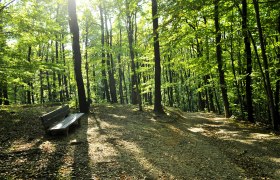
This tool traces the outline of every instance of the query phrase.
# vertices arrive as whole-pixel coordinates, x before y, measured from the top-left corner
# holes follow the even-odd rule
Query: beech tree
[[[81,54],[80,50],[79,33],[79,28],[77,20],[76,9],[76,1],[74,0],[68,0],[68,4],[69,22],[70,30],[73,36],[72,39],[72,46],[74,62],[74,67],[76,80],[78,91],[79,104],[80,112],[82,112],[87,113],[89,110],[89,106],[87,101],[86,100],[85,90],[83,80],[81,69]]]
[[[159,39],[158,26],[158,21],[157,4],[157,0],[152,0],[152,9],[153,27],[154,45],[154,50],[155,68],[155,92],[154,107],[154,111],[158,113],[163,113],[163,109],[161,103],[162,98],[161,97],[161,72],[160,53]]]

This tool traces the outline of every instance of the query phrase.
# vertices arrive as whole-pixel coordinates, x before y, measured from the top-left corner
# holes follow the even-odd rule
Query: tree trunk
[[[242,28],[244,40],[245,50],[245,55],[247,63],[246,72],[246,101],[247,109],[247,119],[248,121],[253,123],[255,122],[253,114],[252,94],[251,79],[252,67],[251,46],[249,38],[247,22],[247,0],[242,0]]]
[[[112,53],[109,50],[107,53],[107,66],[109,78],[109,84],[110,92],[112,103],[117,103],[117,99],[116,86],[114,75],[114,66]],[[110,34],[109,32],[107,23],[107,15],[105,12],[105,19],[106,37],[107,45],[108,49],[110,46],[110,50],[112,50],[112,29],[110,30]],[[111,23],[110,24],[111,26]]]
[[[32,87],[31,89],[32,85],[31,81],[30,79],[28,83],[27,98],[27,104],[31,104],[31,91]],[[30,45],[28,48],[28,51],[27,60],[30,64],[31,62],[31,57],[32,49]]]
[[[135,58],[135,54],[133,44],[133,35],[134,33],[131,13],[129,8],[129,4],[128,0],[126,0],[126,5],[127,13],[126,11],[127,21],[127,30],[128,36],[129,48],[131,63],[131,68],[132,72],[131,79],[131,102],[132,104],[136,104],[138,103],[137,96],[137,77],[136,73]]]
[[[86,79],[87,95],[87,99],[88,103],[91,103],[91,94],[90,89],[89,74],[89,69],[88,54],[88,35],[89,31],[88,33],[89,27],[88,20],[86,17],[86,27],[85,42],[85,58],[86,62],[85,66],[86,74]]]
[[[220,80],[220,85],[223,101],[224,105],[225,117],[228,118],[231,116],[230,111],[229,103],[227,93],[227,86],[225,80],[223,66],[222,56],[221,39],[221,34],[219,20],[219,4],[220,0],[214,0],[215,9],[214,10],[214,17],[216,33],[216,52],[218,67],[219,76]]]
[[[279,131],[277,116],[277,112],[275,108],[273,94],[271,86],[269,69],[267,56],[266,53],[265,43],[264,41],[262,28],[260,18],[259,9],[259,5],[257,0],[253,0],[254,7],[256,15],[257,27],[258,27],[259,37],[262,55],[264,67],[266,83],[267,87],[266,91],[270,112],[272,123],[273,129],[277,131],[278,129]]]
[[[102,75],[103,91],[103,96],[104,100],[106,97],[107,101],[107,102],[111,102],[111,98],[110,97],[108,83],[106,75],[105,64],[105,46],[104,48],[105,44],[104,25],[103,10],[101,6],[99,6],[100,12],[101,28],[101,36],[102,52]]]
[[[63,79],[64,88],[63,88],[65,93],[66,101],[69,101],[70,100],[69,91],[68,85],[68,81],[66,73],[66,71],[64,68],[64,73],[63,77],[64,81]],[[64,66],[65,67],[66,67],[66,63],[65,50],[64,44],[63,43],[61,44],[62,48],[61,46],[62,50],[62,55]]]
[[[119,45],[118,60],[119,80],[119,89],[120,103],[123,104],[124,104],[123,85],[122,86],[123,82],[122,69],[121,57],[122,45],[122,31],[120,26],[119,29],[120,27],[119,32]]]
[[[76,80],[78,91],[78,95],[80,112],[86,113],[89,111],[89,107],[87,102],[86,99],[85,91],[82,74],[81,67],[81,56],[79,40],[79,29],[77,20],[76,9],[76,4],[75,0],[68,0],[68,4],[69,22],[70,30],[73,36],[72,41],[73,39],[72,47],[73,51],[74,63],[74,68]]]
[[[58,80],[59,92],[59,101],[62,102],[63,102],[63,98],[62,87],[62,81],[60,72],[58,72],[57,75]],[[55,48],[55,55],[56,63],[59,64],[59,47],[58,38],[56,35]]]
[[[279,109],[279,104],[280,88],[280,48],[278,45],[277,51],[278,67],[277,72],[278,80],[276,82],[275,99],[275,107],[277,112],[276,113],[277,117],[275,118],[279,119],[280,118]],[[277,27],[278,25],[277,30],[280,35],[280,16],[279,14],[277,21],[278,22]],[[276,42],[279,43],[279,39],[277,35],[276,38]],[[280,123],[279,121],[278,124]]]
[[[157,14],[158,16],[157,9],[157,0],[152,0],[152,9],[153,27],[154,46],[154,51],[155,69],[155,89],[154,108],[154,112],[159,113],[164,113],[163,108],[161,103],[162,99],[161,94],[161,73],[160,54],[159,38],[158,27],[158,19]]]

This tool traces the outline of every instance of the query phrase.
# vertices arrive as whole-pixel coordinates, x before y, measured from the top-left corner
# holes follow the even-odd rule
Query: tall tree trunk
[[[104,25],[103,10],[101,6],[99,6],[100,13],[101,27],[101,36],[102,52],[102,76],[103,90],[103,94],[104,100],[106,97],[107,101],[107,102],[111,102],[111,98],[110,97],[108,83],[106,74],[105,59],[105,44]]]
[[[267,87],[266,91],[270,112],[272,123],[273,129],[275,130],[279,130],[278,124],[277,113],[276,108],[275,110],[274,99],[273,94],[271,86],[269,68],[268,61],[266,53],[265,43],[264,41],[262,28],[260,18],[259,9],[259,5],[257,0],[253,0],[254,7],[256,15],[257,27],[258,27],[259,37],[262,55],[264,67],[266,83]]]
[[[0,105],[2,105],[3,101],[3,83],[1,78],[0,80]]]
[[[53,101],[52,100],[51,88],[49,75],[49,71],[47,69],[46,74],[47,82],[48,96],[49,102]],[[48,63],[49,59],[49,44],[48,42],[46,53],[47,53],[46,56],[46,63]]]
[[[245,55],[247,63],[246,74],[246,101],[247,109],[247,119],[248,121],[253,123],[255,122],[253,114],[252,94],[251,79],[252,67],[251,46],[250,42],[249,37],[247,22],[247,0],[242,0],[242,28],[244,40],[245,50]]]
[[[123,104],[124,104],[123,85],[122,67],[121,59],[122,45],[122,31],[120,26],[119,29],[120,27],[119,32],[119,45],[118,60],[118,68],[119,72],[118,70],[119,76],[119,89],[120,103]]]
[[[63,102],[63,98],[62,87],[62,82],[61,75],[58,71],[57,76],[58,80],[59,92],[59,101],[62,102]],[[58,36],[56,36],[55,47],[55,55],[56,63],[59,64],[59,49]]]
[[[4,101],[4,105],[9,105],[10,103],[8,97],[8,84],[7,80],[4,80],[3,85],[2,89],[3,87],[3,95]]]
[[[158,16],[157,9],[157,0],[152,0],[152,9],[153,27],[154,46],[154,51],[155,69],[155,89],[154,108],[154,112],[159,113],[164,113],[163,108],[161,103],[162,99],[161,94],[161,73],[160,54],[159,38],[158,27],[158,19],[157,14]]]
[[[52,93],[52,100],[53,102],[57,100],[57,93],[56,89],[57,91],[56,82],[56,69],[53,68],[52,73],[52,81],[53,79],[52,84],[52,89],[51,87]],[[55,55],[51,50],[51,61],[54,65],[55,61]],[[51,41],[51,48],[52,50],[53,42],[53,41]]]
[[[62,50],[62,57],[65,69],[64,68],[64,72],[63,79],[65,80],[63,80],[65,96],[67,101],[71,100],[70,99],[69,93],[68,82],[68,81],[66,73],[66,62],[65,51],[65,47],[63,43],[61,44],[62,48],[61,46]]]
[[[133,36],[134,32],[133,27],[132,16],[129,8],[129,4],[128,0],[126,0],[126,6],[127,12],[126,10],[127,22],[127,31],[128,35],[129,49],[131,61],[131,68],[132,72],[131,79],[131,102],[132,104],[136,104],[138,103],[137,94],[137,76],[136,71],[135,58],[135,54],[133,44]]]
[[[86,74],[86,79],[87,95],[87,100],[90,104],[91,102],[91,94],[90,89],[89,74],[89,69],[88,54],[88,35],[89,27],[88,20],[86,17],[86,27],[85,42],[85,58],[86,62],[85,66]]]
[[[214,0],[214,6],[215,4],[214,13],[214,17],[216,33],[216,52],[218,67],[220,81],[220,85],[223,101],[224,105],[225,117],[228,118],[231,116],[227,92],[227,86],[225,80],[223,66],[222,54],[221,41],[221,34],[219,20],[219,4],[220,0]]]
[[[43,85],[44,87],[43,80],[43,71],[44,70],[40,69],[39,77],[40,85],[40,104],[43,104],[44,102],[44,89]],[[41,62],[43,63],[44,53],[44,46],[40,45],[39,46],[38,57],[41,58]]]
[[[89,111],[89,107],[87,102],[86,99],[85,91],[82,74],[81,67],[81,56],[79,40],[79,29],[77,20],[76,9],[76,4],[75,0],[68,0],[68,4],[69,22],[70,30],[73,36],[73,41],[72,45],[74,61],[74,68],[76,80],[78,91],[78,95],[80,112],[82,112],[86,113]]]
[[[30,79],[28,83],[27,98],[27,104],[31,104],[31,91],[32,87],[31,89],[32,85],[31,81]],[[29,45],[28,50],[27,60],[30,64],[31,63],[31,59],[32,47],[30,46]]]
[[[275,99],[275,105],[277,113],[276,112],[277,117],[275,118],[279,119],[280,118],[279,109],[279,104],[280,88],[280,48],[278,45],[277,51],[278,67],[277,72],[278,80],[276,82]],[[278,22],[277,27],[278,34],[280,35],[280,16],[279,14],[277,21]],[[279,43],[279,39],[277,35],[276,38],[276,42]],[[279,122],[278,123],[279,125]]]
[[[169,82],[171,85],[172,86],[168,87],[169,96],[168,94],[169,100],[169,106],[173,107],[174,102],[173,91],[173,75],[171,67],[171,55],[169,55],[168,58],[168,64],[169,62],[168,67],[168,75],[167,75],[169,78]]]
[[[110,92],[112,103],[117,103],[117,99],[116,86],[114,75],[114,66],[112,53],[109,50],[107,53],[107,66],[109,78],[109,84]],[[107,47],[110,47],[110,50],[112,50],[112,28],[111,29],[109,34],[109,31],[107,23],[107,15],[105,12],[105,25],[106,31]],[[111,27],[112,27],[111,22],[110,23]]]

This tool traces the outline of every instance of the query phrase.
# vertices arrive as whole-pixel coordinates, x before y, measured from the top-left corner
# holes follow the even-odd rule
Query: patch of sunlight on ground
[[[233,139],[229,139],[232,140],[245,144],[252,145],[257,141],[255,140],[245,140],[232,138]]]
[[[189,131],[197,133],[198,132],[202,132],[206,131],[202,128],[192,127],[187,129],[189,130]]]
[[[269,159],[274,162],[279,163],[280,163],[280,158],[278,158],[270,157]],[[279,172],[280,174],[280,169]]]
[[[219,131],[215,133],[218,134],[228,134],[232,136],[238,136],[238,133],[240,132],[236,131],[230,131],[226,129],[219,129]]]
[[[122,140],[118,142],[123,146],[125,150],[129,151],[129,152],[134,158],[143,168],[144,169],[154,176],[157,177],[162,173],[161,169],[160,169],[155,166],[145,157],[145,153],[142,150],[136,143],[132,142],[130,142]],[[173,177],[172,175],[168,173],[168,176]],[[167,174],[166,171],[165,173]]]
[[[210,118],[212,119],[216,122],[226,121],[228,119],[224,118],[221,118],[218,117],[214,118]]]
[[[111,162],[113,158],[118,156],[118,152],[112,144],[107,143],[98,142],[93,144],[91,142],[89,145],[89,156],[94,163],[99,162]]]
[[[121,116],[114,114],[108,114],[108,115],[113,117],[115,118],[124,119],[128,117],[124,116]]]
[[[269,134],[256,133],[252,133],[249,135],[253,138],[262,139],[273,139],[273,137]]]
[[[111,124],[104,121],[99,121],[101,120],[97,119],[98,122],[100,127],[102,127],[102,129],[107,129],[108,128],[112,129],[116,128],[117,129],[121,128],[121,126]]]
[[[61,166],[58,169],[58,173],[59,171],[58,175],[63,175],[62,179],[63,178],[70,177],[73,171],[74,157],[74,151],[75,153],[74,148],[75,148],[75,146],[71,146],[71,147],[67,147],[67,152],[63,157]],[[73,147],[74,147],[73,149],[72,147]],[[57,178],[59,178],[58,176]]]
[[[185,132],[176,127],[175,127],[172,125],[168,124],[167,127],[171,129],[172,131],[181,135],[185,135]]]
[[[39,142],[38,141],[28,142],[28,144],[25,140],[21,139],[18,139],[20,140],[16,140],[14,141],[9,149],[9,151],[22,151],[30,149],[35,145],[35,143]]]
[[[42,143],[39,147],[43,152],[52,153],[56,151],[56,145],[54,144],[49,141],[46,141]]]

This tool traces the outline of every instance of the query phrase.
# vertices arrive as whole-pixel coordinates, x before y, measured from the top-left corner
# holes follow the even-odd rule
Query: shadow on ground
[[[13,113],[0,111],[0,134],[1,138],[0,145],[0,179],[247,179],[277,179],[280,175],[280,145],[279,137],[257,127],[236,122],[208,113],[189,113],[181,112],[176,109],[167,109],[167,115],[159,116],[154,114],[151,109],[146,108],[144,112],[139,112],[135,106],[107,105],[98,105],[91,109],[91,113],[83,117],[81,127],[73,126],[70,130],[68,137],[60,133],[53,136],[46,136],[38,118],[42,113],[52,110],[44,107],[21,109]]]

